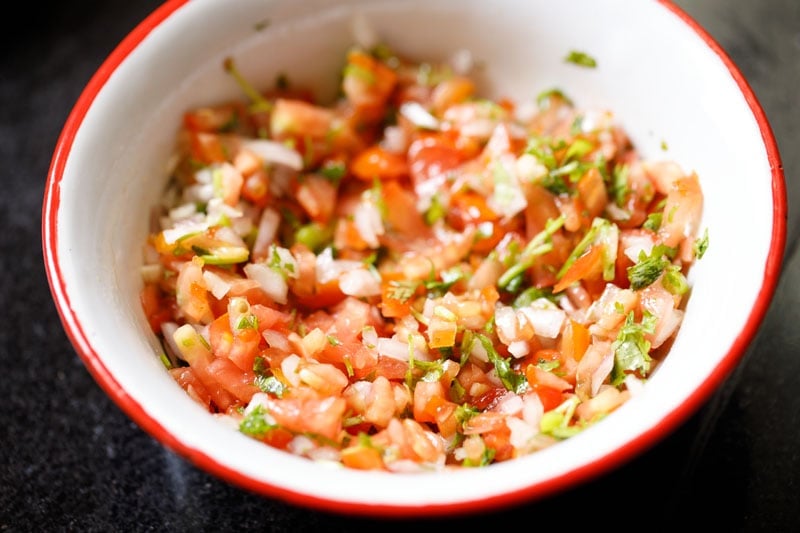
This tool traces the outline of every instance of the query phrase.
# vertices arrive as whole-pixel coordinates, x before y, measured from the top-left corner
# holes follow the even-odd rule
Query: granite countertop
[[[157,5],[159,1],[85,0],[81,2],[31,2],[14,4],[20,13],[13,26],[7,15],[0,59],[0,156],[4,194],[0,195],[1,396],[7,400],[0,412],[0,531],[191,531],[246,530],[278,531],[348,531],[386,527],[385,521],[326,514],[248,493],[201,471],[157,442],[127,418],[92,379],[64,333],[47,284],[41,253],[40,218],[44,184],[52,152],[67,116],[86,82],[117,43]],[[626,529],[668,530],[688,525],[709,526],[720,531],[800,531],[800,290],[800,255],[797,250],[800,179],[800,128],[800,2],[796,0],[682,0],[677,2],[715,37],[740,68],[757,95],[773,127],[784,163],[789,201],[788,237],[783,277],[759,335],[733,374],[701,410],[665,439],[639,457],[600,478],[547,499],[488,514],[460,518],[413,520],[404,525],[442,525],[455,532],[462,527],[523,527],[533,530],[541,523],[572,531],[606,523]]]

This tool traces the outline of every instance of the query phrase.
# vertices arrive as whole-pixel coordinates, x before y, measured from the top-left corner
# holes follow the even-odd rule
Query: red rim
[[[138,25],[107,58],[84,89],[68,118],[58,140],[50,166],[44,195],[42,219],[42,238],[46,272],[59,315],[68,337],[95,380],[121,409],[128,416],[153,437],[200,468],[247,490],[283,500],[289,503],[331,512],[390,517],[405,515],[412,510],[416,516],[439,516],[456,513],[465,514],[498,509],[554,494],[601,475],[642,453],[675,429],[699,409],[734,368],[755,336],[768,309],[779,279],[785,247],[787,206],[783,169],[776,141],[765,113],[746,79],[720,45],[692,18],[670,0],[657,0],[660,4],[680,19],[695,32],[724,63],[748,104],[760,129],[772,175],[773,213],[772,238],[759,294],[745,325],[727,354],[697,390],[658,424],[624,446],[571,472],[513,492],[480,500],[422,506],[404,505],[370,505],[362,503],[344,503],[288,490],[257,480],[223,465],[207,455],[183,443],[154,419],[120,387],[94,350],[71,307],[58,260],[58,238],[57,227],[61,180],[75,136],[95,98],[111,75],[148,34],[181,7],[188,0],[168,0]]]

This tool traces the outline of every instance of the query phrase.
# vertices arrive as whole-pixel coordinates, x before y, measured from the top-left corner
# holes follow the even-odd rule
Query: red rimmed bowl
[[[743,76],[712,38],[672,3],[664,1],[485,2],[474,0],[334,1],[244,0],[229,2],[175,0],[167,2],[137,27],[106,60],[87,86],[66,123],[53,156],[43,206],[43,249],[52,293],[68,335],[92,375],[119,406],[147,432],[200,467],[242,487],[300,505],[344,513],[378,515],[442,515],[491,509],[541,497],[574,486],[631,459],[676,428],[702,405],[738,363],[764,317],[779,276],[785,240],[786,197],[779,154],[766,117]],[[280,73],[288,73],[295,82],[331,92],[344,52],[353,43],[352,21],[363,14],[383,40],[409,56],[441,59],[464,47],[485,67],[486,92],[524,98],[558,85],[583,107],[611,109],[643,155],[657,156],[666,140],[670,158],[698,172],[705,198],[702,226],[709,228],[709,252],[689,271],[692,290],[683,323],[666,361],[637,396],[591,429],[538,453],[489,467],[420,475],[335,469],[264,446],[207,414],[176,385],[156,355],[162,350],[149,329],[139,302],[141,245],[147,239],[149,208],[157,202],[167,178],[166,165],[182,113],[195,105],[238,97],[240,90],[219,67],[231,55],[256,86],[265,86]],[[578,69],[562,62],[566,50],[585,50],[599,61],[596,69]]]

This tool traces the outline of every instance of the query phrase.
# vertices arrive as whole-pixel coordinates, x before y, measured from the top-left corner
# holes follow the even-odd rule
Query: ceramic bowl
[[[102,64],[81,95],[65,125],[52,158],[43,205],[43,247],[49,281],[65,329],[91,374],[122,410],[144,430],[195,465],[245,489],[304,506],[343,513],[379,515],[438,515],[485,510],[532,500],[578,485],[626,462],[666,436],[704,404],[738,364],[761,323],[779,277],[785,239],[786,200],[780,158],[768,121],[747,81],[717,43],[692,19],[668,1],[574,0],[569,2],[498,0],[314,0],[299,2],[287,0],[167,1],[134,29]],[[353,22],[361,16],[387,45],[408,56],[431,60],[446,58],[466,48],[482,66],[481,92],[528,100],[546,88],[560,87],[581,107],[611,109],[645,157],[667,157],[698,173],[705,197],[702,227],[709,228],[709,251],[689,272],[691,292],[682,326],[665,361],[639,394],[601,422],[574,437],[529,456],[487,467],[425,474],[404,474],[332,468],[270,448],[240,433],[206,413],[177,386],[157,357],[160,347],[149,330],[139,302],[141,250],[148,231],[148,215],[167,180],[166,166],[183,112],[193,106],[241,97],[240,89],[221,69],[224,57],[232,56],[254,85],[265,87],[281,72],[323,96],[333,91],[345,52],[355,41]],[[569,50],[584,50],[597,60],[596,69],[577,68],[563,60]]]

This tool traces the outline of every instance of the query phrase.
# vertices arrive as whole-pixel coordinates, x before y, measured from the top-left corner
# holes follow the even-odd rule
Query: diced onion
[[[357,297],[365,297],[381,295],[381,285],[379,280],[370,272],[363,268],[346,271],[339,279],[339,287],[344,294]]]
[[[301,154],[297,151],[280,142],[272,141],[264,139],[248,139],[243,142],[242,147],[250,150],[259,156],[267,163],[282,164],[294,170],[302,170],[303,166],[303,159]]]
[[[215,298],[222,299],[229,291],[232,285],[221,278],[220,276],[215,273],[208,270],[203,271],[203,277],[209,290]]]
[[[275,302],[281,304],[287,304],[288,286],[282,274],[262,263],[249,263],[244,266],[244,271],[248,278],[258,282],[262,290]]]
[[[439,120],[435,117],[419,103],[414,101],[409,101],[403,103],[400,107],[399,112],[414,125],[423,129],[436,130],[440,128]]]

